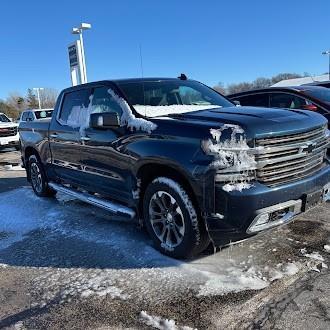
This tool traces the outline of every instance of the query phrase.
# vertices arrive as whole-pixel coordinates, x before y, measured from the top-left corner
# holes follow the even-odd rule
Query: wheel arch
[[[138,208],[139,214],[143,215],[143,199],[144,193],[147,187],[152,181],[158,177],[166,177],[174,180],[180,184],[187,192],[192,200],[198,214],[201,214],[199,205],[198,200],[196,196],[196,191],[193,186],[191,179],[187,173],[179,167],[172,165],[155,162],[148,162],[139,167],[136,173],[136,177],[138,181],[139,189],[139,197]]]

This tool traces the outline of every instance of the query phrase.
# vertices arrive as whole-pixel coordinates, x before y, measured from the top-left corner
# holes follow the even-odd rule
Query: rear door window
[[[306,102],[304,98],[292,94],[282,93],[272,93],[271,97],[270,106],[274,108],[279,108],[298,109],[302,109],[305,104],[306,106]]]
[[[22,117],[21,121],[22,120],[23,121],[27,121],[28,116],[28,112],[23,112]]]
[[[246,106],[265,107],[269,107],[269,94],[267,93],[257,93],[259,94],[248,95],[240,97],[235,98],[233,99],[239,101],[242,106]]]
[[[28,113],[28,120],[30,121],[34,121],[34,115],[30,110]]]
[[[84,121],[87,116],[87,112],[89,103],[90,89],[86,88],[68,93],[65,94],[63,101],[59,118],[61,123],[61,124],[68,125],[74,127],[80,127],[82,122]]]

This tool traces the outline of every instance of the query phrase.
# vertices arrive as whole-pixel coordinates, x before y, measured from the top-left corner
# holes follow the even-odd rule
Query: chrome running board
[[[49,187],[56,191],[64,193],[69,195],[84,202],[97,206],[117,215],[128,217],[132,219],[135,217],[135,213],[133,209],[130,208],[117,203],[116,203],[103,199],[93,196],[87,193],[80,192],[74,189],[66,187],[62,185],[51,182],[48,183]]]

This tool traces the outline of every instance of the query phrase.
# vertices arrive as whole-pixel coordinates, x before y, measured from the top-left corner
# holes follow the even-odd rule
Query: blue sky
[[[260,76],[271,76],[281,72],[290,72],[319,74],[327,71],[327,58],[320,53],[330,47],[329,26],[330,1],[326,0],[257,1],[233,0],[229,1],[193,0],[163,0],[77,1],[73,0],[39,1],[1,1],[0,58],[0,98],[5,98],[11,90],[23,93],[30,87],[50,87],[61,89],[70,85],[67,45],[76,38],[69,33],[72,27],[84,21],[92,23],[92,29],[84,34],[88,79],[93,80],[141,76],[139,49],[141,43],[145,76],[175,76],[184,71],[190,77],[214,86],[220,81],[226,84],[236,82],[252,80]]]

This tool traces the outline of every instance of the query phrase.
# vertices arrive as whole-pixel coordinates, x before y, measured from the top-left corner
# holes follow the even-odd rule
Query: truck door
[[[79,185],[82,183],[83,173],[80,165],[81,143],[79,130],[81,118],[83,118],[83,114],[87,111],[91,90],[90,88],[86,88],[62,94],[63,95],[56,116],[53,117],[51,122],[49,134],[49,139],[52,158],[51,161],[56,175],[65,182]]]
[[[111,129],[96,129],[88,127],[81,132],[82,136],[83,134],[80,148],[81,166],[84,170],[84,183],[85,187],[90,186],[92,191],[96,191],[100,193],[108,195],[118,200],[125,202],[129,201],[132,196],[132,186],[130,173],[129,169],[131,164],[135,162],[135,158],[118,150],[118,140],[123,138],[128,133],[127,129],[123,127]],[[91,102],[92,107],[91,112],[117,112],[119,119],[122,114],[122,110],[119,105],[108,92],[110,86],[102,86],[93,88],[93,96]]]

